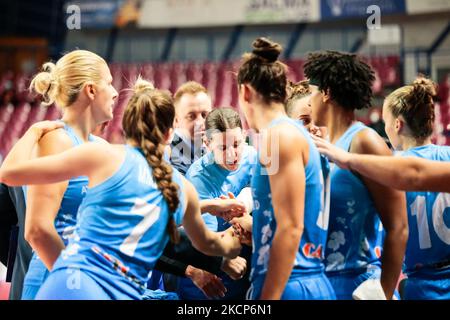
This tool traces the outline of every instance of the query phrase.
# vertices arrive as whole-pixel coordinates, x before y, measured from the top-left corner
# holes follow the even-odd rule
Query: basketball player
[[[450,231],[445,222],[445,212],[450,204],[450,199],[448,193],[416,191],[410,191],[406,193],[409,227],[409,237],[405,257],[405,272],[408,277],[404,282],[402,288],[402,298],[418,300],[427,299],[450,299]],[[397,89],[386,98],[383,108],[383,116],[385,123],[385,130],[394,148],[403,151],[400,156],[407,157],[411,156],[438,161],[450,161],[450,148],[446,146],[437,146],[431,143],[431,138],[435,116],[434,111],[433,97],[436,95],[435,86],[429,79],[419,78],[413,84]],[[399,174],[403,173],[405,169],[401,168]]]
[[[360,283],[370,278],[380,278],[382,288],[388,300],[392,298],[401,271],[407,238],[407,223],[404,193],[388,187],[382,186],[372,180],[335,167],[330,172],[331,185],[330,196],[330,221],[325,256],[326,271],[338,299],[352,299],[352,293]],[[385,143],[376,132],[355,120],[355,110],[369,107],[372,95],[371,86],[374,79],[373,70],[355,55],[331,51],[313,53],[309,55],[304,67],[305,74],[309,79],[311,90],[312,119],[316,125],[327,127],[331,143],[349,152],[388,155],[392,154]],[[383,226],[386,234],[383,243]]]
[[[251,286],[248,295],[251,299],[335,299],[334,291],[324,273],[323,254],[327,230],[327,223],[322,214],[321,195],[323,187],[319,155],[308,133],[300,123],[287,117],[284,105],[287,97],[287,89],[286,66],[277,59],[281,51],[281,46],[264,38],[254,40],[252,53],[243,54],[243,62],[238,73],[239,101],[250,127],[262,135],[258,152],[258,158],[251,184],[254,202],[253,217],[253,251],[251,267]]]
[[[45,64],[42,71],[35,76],[31,83],[30,88],[42,96],[46,105],[54,103],[63,111],[62,121],[65,125],[61,129],[50,132],[41,139],[37,145],[37,156],[41,157],[60,153],[89,141],[106,142],[100,138],[94,136],[90,133],[100,124],[112,119],[112,108],[118,94],[112,85],[112,78],[106,62],[99,56],[89,51],[81,50],[75,50],[63,56],[56,64],[50,63]],[[84,196],[88,180],[83,176],[78,176],[62,182],[27,187],[25,237],[32,247],[34,251],[24,282],[22,294],[22,299],[33,299],[52,267],[60,253],[65,247],[75,228],[78,208]]]

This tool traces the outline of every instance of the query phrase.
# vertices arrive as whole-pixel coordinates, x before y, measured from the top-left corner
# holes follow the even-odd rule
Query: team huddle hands
[[[230,193],[227,197],[222,195],[219,199],[213,200],[213,204],[208,208],[208,212],[213,215],[221,218],[227,221],[231,220],[232,218],[242,216],[246,212],[246,208],[244,203],[236,198]]]
[[[251,246],[252,242],[251,237],[252,239],[252,218],[245,206],[241,201],[237,200],[233,193],[229,192],[228,197],[224,195],[220,196],[221,201],[218,201],[222,210],[221,211],[217,211],[215,215],[219,216],[226,221],[232,225],[233,229],[233,235],[239,238],[240,242],[243,244]]]

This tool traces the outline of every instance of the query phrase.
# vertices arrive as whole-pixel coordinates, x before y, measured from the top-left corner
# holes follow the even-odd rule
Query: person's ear
[[[84,91],[86,95],[90,100],[94,100],[97,92],[97,90],[94,84],[92,83],[87,83],[84,87]]]
[[[242,95],[244,100],[246,103],[250,103],[252,99],[252,89],[246,84],[241,84]]]
[[[169,145],[171,144],[174,137],[174,129],[172,128],[170,128],[164,136],[165,142],[165,144]]]
[[[175,115],[173,127],[175,128],[179,128],[180,124],[180,120],[179,117],[177,113],[175,113]]]
[[[402,119],[398,118],[395,119],[394,127],[397,134],[399,134],[403,131],[405,127],[405,123]]]
[[[327,91],[321,91],[322,93],[322,97],[323,103],[327,103],[331,101],[331,94],[330,89],[325,90]]]
[[[211,140],[207,137],[205,136],[204,140],[203,140],[205,145],[208,152],[211,152],[212,150],[212,144]]]

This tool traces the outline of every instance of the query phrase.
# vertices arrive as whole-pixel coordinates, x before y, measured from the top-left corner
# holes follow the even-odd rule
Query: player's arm
[[[375,205],[386,233],[383,245],[383,253],[381,258],[382,266],[382,272],[380,281],[387,299],[391,299],[393,295],[401,270],[408,237],[408,226],[406,208],[406,200],[404,192],[380,184],[372,179],[363,176],[362,179],[370,193]],[[351,152],[358,153],[381,155],[388,156],[391,152],[383,140],[376,133],[371,130],[364,130],[357,134],[352,142]]]
[[[237,216],[242,215],[245,211],[245,205],[243,202],[233,198],[228,198],[224,199],[214,198],[213,192],[211,190],[215,189],[210,181],[205,181],[202,177],[197,174],[197,170],[192,165],[187,172],[185,177],[188,181],[194,185],[200,200],[200,209],[202,214],[208,213],[213,216],[222,217],[229,212],[235,212]]]
[[[386,184],[398,189],[408,191],[421,191],[444,192],[450,192],[450,166],[449,162],[443,162],[427,160],[413,157],[363,157],[352,159],[349,164],[352,169],[361,173],[361,174],[370,176],[380,183]],[[376,171],[381,172],[378,176],[375,173]]]
[[[195,248],[200,251],[208,255],[219,256],[223,256],[233,258],[239,254],[241,247],[238,238],[234,237],[232,230],[230,230],[220,233],[213,232],[208,229],[201,217],[199,200],[195,189],[190,182],[183,178],[184,187],[187,198],[187,204],[185,213],[183,219],[183,225]]]
[[[45,184],[54,183],[67,180],[73,177],[84,175],[89,177],[97,170],[109,169],[114,161],[117,159],[115,150],[109,145],[98,143],[86,143],[55,155],[47,156],[35,159],[31,159],[31,151],[44,134],[37,130],[32,130],[32,126],[27,132],[12,149],[5,160],[0,169],[0,181],[11,186],[16,186],[36,184]],[[52,124],[45,124],[49,126]]]
[[[298,135],[292,135],[292,131],[287,127],[277,127],[278,136],[277,140],[279,147],[279,157],[273,150],[267,154],[273,154],[272,163],[277,157],[279,161],[278,170],[269,176],[273,207],[277,226],[270,249],[270,255],[267,273],[260,299],[280,299],[292,271],[299,246],[304,227],[305,172],[304,174],[304,167],[308,157],[308,145],[306,139]],[[267,141],[271,141],[270,136]]]
[[[327,156],[328,158],[342,168],[355,171],[383,185],[390,186],[397,189],[408,191],[422,191],[445,192],[450,192],[450,164],[445,162],[432,161],[413,157],[399,157],[385,156],[363,155],[351,154],[334,146],[328,142],[322,139],[313,137],[320,152]]]
[[[27,200],[25,226],[24,235],[26,240],[37,254],[47,268],[51,270],[53,265],[60,253],[64,248],[64,244],[55,227],[54,221],[62,202],[63,197],[68,185],[68,181],[56,182],[58,183],[35,185],[30,185],[27,189]],[[46,134],[40,139],[36,149],[36,153],[37,157],[41,157],[53,155],[61,153],[72,148],[72,140],[61,130],[55,130]]]

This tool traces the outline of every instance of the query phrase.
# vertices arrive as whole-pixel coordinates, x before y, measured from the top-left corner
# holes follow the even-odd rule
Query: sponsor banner
[[[368,17],[368,8],[372,6],[378,6],[382,16],[384,15],[401,14],[406,12],[405,0],[321,0],[321,20],[325,20],[347,18]]]
[[[218,26],[224,26],[242,24],[283,23],[288,23],[318,21],[320,18],[320,2],[316,0],[203,0],[143,0],[141,7],[141,12],[138,25],[143,28],[191,27]]]
[[[79,14],[81,23],[81,28],[109,28],[114,26],[116,15],[124,0],[76,0],[72,1],[68,1],[64,7],[64,11],[68,18],[71,14]]]
[[[450,11],[450,1],[448,0],[431,0],[423,1],[411,0],[407,0],[406,6],[407,8],[407,12],[410,14],[416,14],[434,12]]]

